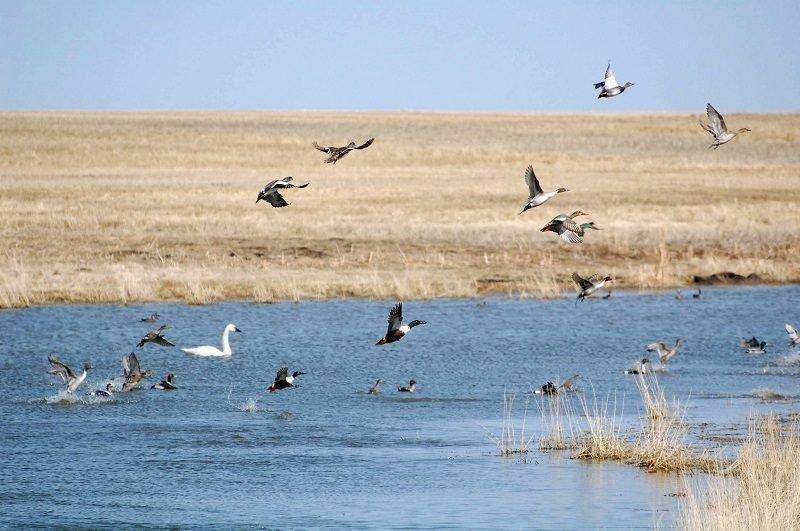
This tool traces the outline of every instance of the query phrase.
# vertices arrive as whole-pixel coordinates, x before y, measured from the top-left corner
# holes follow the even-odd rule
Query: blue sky
[[[0,1],[0,109],[394,109],[564,111],[702,111],[707,100],[726,113],[737,111],[771,112],[800,111],[800,1],[775,2],[449,2],[308,2]],[[620,97],[598,101],[592,83],[600,80],[609,58],[620,81],[633,81],[637,85]]]

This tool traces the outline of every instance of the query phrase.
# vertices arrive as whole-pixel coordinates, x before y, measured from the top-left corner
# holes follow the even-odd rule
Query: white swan
[[[180,349],[184,352],[191,355],[209,357],[227,357],[232,355],[232,351],[229,342],[229,334],[231,331],[241,333],[241,330],[237,328],[234,324],[228,324],[223,332],[221,340],[223,349],[221,350],[213,346],[202,346],[191,348],[186,348]]]

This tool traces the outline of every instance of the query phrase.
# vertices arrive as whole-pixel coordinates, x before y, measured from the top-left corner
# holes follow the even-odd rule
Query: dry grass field
[[[758,275],[766,282],[798,282],[800,273],[800,115],[727,115],[730,128],[746,126],[754,130],[715,151],[705,149],[710,142],[692,115],[586,115],[378,112],[185,112],[25,112],[0,115],[0,308],[59,302],[117,302],[175,300],[202,303],[224,299],[264,301],[357,297],[402,299],[501,293],[535,297],[560,296],[571,288],[570,272],[612,274],[619,288],[666,288],[690,284],[692,275],[726,271]],[[553,215],[584,209],[603,230],[590,233],[583,245],[568,245],[540,229]],[[522,172],[532,162],[546,191],[563,185],[572,191],[518,217],[517,213],[527,194]],[[265,181],[288,175],[312,186],[284,194],[292,205],[281,210],[253,202]],[[353,152],[333,167],[310,144],[338,145],[375,136],[377,141],[368,150]]]

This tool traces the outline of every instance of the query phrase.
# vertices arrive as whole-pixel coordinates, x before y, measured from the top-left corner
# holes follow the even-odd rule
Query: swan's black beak
[[[236,328],[235,326],[234,331],[238,333],[242,333],[242,332],[237,326]]]

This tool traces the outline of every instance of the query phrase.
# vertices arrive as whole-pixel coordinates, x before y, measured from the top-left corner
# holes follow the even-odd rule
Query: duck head
[[[292,373],[292,377],[295,378],[300,377],[298,376],[303,375],[307,374],[307,373],[299,371],[296,371]]]
[[[93,369],[93,367],[90,362],[86,362],[84,365],[84,370],[87,372],[92,369]]]
[[[635,85],[635,83],[631,82],[626,82],[623,88],[627,89],[628,88]]]
[[[603,280],[607,282],[614,281],[614,279],[613,278],[609,276],[605,276]]]
[[[557,193],[561,193],[568,192],[569,190],[565,188],[561,187],[556,190]]]
[[[589,222],[581,224],[581,227],[584,229],[603,230],[601,228],[597,227],[595,223],[592,221]]]
[[[170,383],[172,383],[172,382],[175,377],[176,376],[172,373],[168,373],[165,377],[165,380]]]
[[[427,324],[427,322],[426,321],[414,320],[408,323],[409,328],[412,328],[420,325]]]

